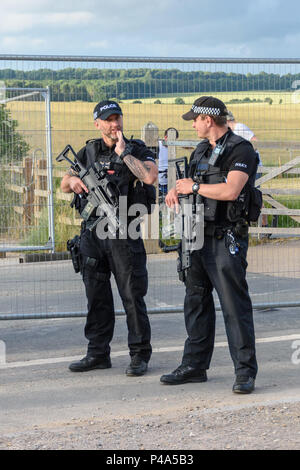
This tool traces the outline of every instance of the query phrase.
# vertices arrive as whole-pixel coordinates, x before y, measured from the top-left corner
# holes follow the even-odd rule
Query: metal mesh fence
[[[96,103],[105,98],[119,101],[124,114],[124,132],[128,137],[143,138],[156,152],[167,128],[176,128],[179,134],[176,142],[169,142],[169,152],[178,157],[190,155],[196,139],[191,123],[180,118],[199,95],[213,95],[223,100],[238,122],[245,124],[252,130],[257,139],[255,143],[262,161],[260,182],[264,195],[265,224],[252,227],[249,255],[248,280],[254,305],[258,307],[281,305],[300,304],[300,295],[298,291],[300,236],[299,177],[300,136],[299,119],[300,62],[296,60],[265,60],[136,58],[24,56],[0,56],[0,80],[6,89],[22,89],[23,95],[34,89],[44,90],[48,87],[51,98],[51,136],[46,118],[45,102],[42,94],[5,102],[1,95],[0,150],[4,145],[8,121],[13,128],[10,152],[1,151],[2,178],[0,191],[1,209],[0,310],[3,317],[79,315],[86,314],[86,301],[81,278],[72,271],[71,261],[64,258],[67,239],[79,232],[80,220],[69,206],[71,197],[60,192],[59,184],[66,168],[57,164],[55,157],[69,142],[77,152],[89,138],[99,137],[93,125],[93,109]],[[147,301],[149,311],[157,312],[181,310],[183,302],[184,289],[177,279],[175,256],[161,254],[156,240],[146,240],[150,286]],[[40,217],[33,217],[29,225],[18,211],[21,206],[33,209]],[[19,244],[26,240],[26,253],[5,250],[14,241]],[[29,250],[31,245],[45,245],[50,235],[50,242],[55,241],[54,250]],[[30,199],[25,200],[17,188],[29,188],[34,186]],[[24,148],[13,153],[13,145],[19,138]],[[122,306],[116,294],[116,309],[121,312]],[[47,159],[47,148],[51,150],[51,160]],[[53,218],[53,234],[51,230],[51,210]],[[23,166],[27,158],[27,174]],[[16,165],[20,170],[12,175]],[[15,184],[16,191],[7,188]]]
[[[47,89],[14,88],[6,87],[3,81],[0,105],[1,114],[0,147],[1,206],[0,248],[1,252],[12,252],[44,247],[49,250],[49,241],[51,237],[52,219],[49,223],[53,205],[52,198],[49,198],[49,185],[52,181],[52,177],[49,173],[51,152],[48,126],[49,112],[48,114],[49,93]]]

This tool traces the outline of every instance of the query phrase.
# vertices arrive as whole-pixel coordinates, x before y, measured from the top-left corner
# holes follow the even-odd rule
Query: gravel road
[[[46,426],[38,426],[15,433],[2,435],[0,439],[0,449],[27,450],[177,450],[300,450],[300,403],[287,403],[283,402],[266,406],[255,406],[226,409],[219,407],[195,406],[191,404],[179,410],[166,407],[158,413],[139,414],[135,416],[121,416],[110,419],[99,419],[95,416],[82,420],[75,419],[65,423],[53,423]]]

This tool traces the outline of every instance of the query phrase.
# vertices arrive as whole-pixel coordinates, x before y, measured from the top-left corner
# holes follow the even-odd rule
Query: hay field
[[[246,98],[254,99],[263,101],[267,98],[272,98],[274,104],[278,104],[281,103],[285,104],[289,104],[293,102],[293,92],[285,91],[281,91],[266,90],[262,91],[252,91],[230,92],[203,92],[202,95],[210,95],[217,97],[226,103],[234,99],[242,100]],[[157,96],[153,98],[143,98],[139,100],[143,103],[154,103],[158,99],[165,104],[173,104],[176,97],[180,97],[184,100],[186,104],[192,104],[197,97],[201,95],[197,94],[186,94],[183,93],[175,95],[171,96],[167,95]],[[127,102],[132,103],[136,100],[131,98],[131,100],[127,100]]]
[[[292,93],[282,92],[240,92],[238,93],[215,93],[213,94],[223,100],[234,114],[237,120],[246,124],[254,131],[260,141],[287,142],[300,142],[300,104],[293,104]],[[182,97],[186,104],[180,105],[174,104],[175,97],[160,98],[163,104],[153,104],[154,99],[143,99],[141,104],[133,104],[131,99],[120,103],[124,113],[124,131],[127,136],[141,137],[141,129],[147,122],[152,122],[158,127],[161,138],[165,129],[172,126],[178,129],[180,140],[197,138],[190,122],[182,120],[181,115],[188,110],[197,96],[190,95]],[[78,151],[88,139],[99,136],[94,128],[92,114],[95,103],[77,102],[51,102],[52,149],[54,158],[69,142]],[[18,120],[19,128],[33,149],[44,146],[45,124],[44,102],[15,101],[8,104],[13,118]],[[264,149],[260,152],[265,165],[276,165],[295,157],[300,150],[289,151],[288,147],[281,149]],[[252,102],[233,104],[227,104],[232,99],[242,100],[247,97],[252,99],[264,99],[269,96],[274,101],[271,105],[265,102],[257,103]]]
[[[253,130],[261,142],[274,141],[274,148],[263,148],[260,152],[263,163],[267,166],[277,166],[300,155],[300,150],[289,150],[289,142],[300,142],[300,104],[294,104],[291,97],[291,93],[268,93],[262,94],[246,92],[231,94],[213,94],[224,101],[235,116],[237,120],[246,124]],[[124,131],[127,136],[141,137],[141,128],[150,121],[156,124],[159,130],[159,136],[163,137],[164,130],[169,127],[178,128],[180,140],[198,140],[192,126],[192,121],[187,122],[181,118],[182,114],[189,110],[191,105],[197,96],[183,97],[185,104],[181,105],[173,104],[176,97],[161,98],[162,104],[154,104],[152,99],[145,100],[140,104],[133,104],[130,100],[120,103],[124,113]],[[57,163],[55,158],[67,144],[71,144],[77,152],[88,139],[98,137],[93,124],[93,110],[96,103],[78,102],[51,102],[51,109],[52,151],[54,167],[63,170],[67,165]],[[36,101],[20,101],[9,102],[7,106],[11,113],[12,118],[18,121],[18,130],[24,137],[38,157],[46,155],[45,134],[45,103]],[[65,240],[73,237],[78,230],[78,226],[72,225],[66,225],[59,222],[55,225],[57,250],[65,250]],[[265,184],[264,187],[276,187],[280,189],[299,189],[299,177],[282,177]],[[56,210],[55,215],[57,221],[62,217],[74,218],[74,213],[69,206],[69,201],[59,201],[55,205]],[[271,105],[265,102],[259,103],[247,102],[236,104],[227,104],[232,99],[242,100],[247,97],[262,100],[270,96],[273,100]],[[279,200],[284,204],[289,203],[290,208],[299,208],[298,196],[287,196]],[[190,155],[191,151],[187,149],[177,149],[177,156]],[[286,142],[286,146],[276,148],[277,144]],[[286,226],[287,222],[280,219],[281,226]],[[57,177],[54,185],[60,185]],[[34,230],[32,236],[36,236]]]

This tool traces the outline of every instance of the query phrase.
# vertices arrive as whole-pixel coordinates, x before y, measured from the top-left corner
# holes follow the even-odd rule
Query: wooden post
[[[33,207],[34,201],[34,190],[33,167],[33,161],[31,157],[25,157],[23,160],[23,173],[25,190],[23,198],[23,204],[24,208],[23,215],[23,222],[24,230],[32,225],[33,212],[34,206]]]
[[[156,227],[151,227],[151,215],[146,215],[142,217],[144,220],[141,225],[141,229],[146,251],[148,254],[153,253],[159,253],[158,240],[156,239],[151,239],[151,234],[155,231],[154,228]],[[149,122],[143,126],[141,130],[141,139],[145,142],[146,146],[156,151],[158,145],[159,131],[158,127],[153,122]],[[157,192],[156,205],[158,201],[158,181],[155,185],[157,189]]]
[[[176,172],[175,165],[174,163],[170,165],[168,163],[168,190],[176,186]],[[168,146],[168,161],[176,159],[176,146]],[[167,140],[170,141],[175,141],[176,139],[176,130],[174,129],[169,129],[167,135]]]
[[[157,147],[158,143],[158,127],[152,122],[147,122],[149,123],[145,124],[141,130],[141,138],[145,143],[147,147]]]

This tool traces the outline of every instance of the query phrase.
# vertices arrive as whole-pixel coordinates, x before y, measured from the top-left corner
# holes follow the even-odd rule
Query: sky
[[[154,57],[271,58],[299,58],[300,30],[299,26],[300,10],[300,2],[289,0],[252,0],[247,2],[240,0],[219,1],[213,0],[138,0],[0,0],[0,54],[105,56]]]

